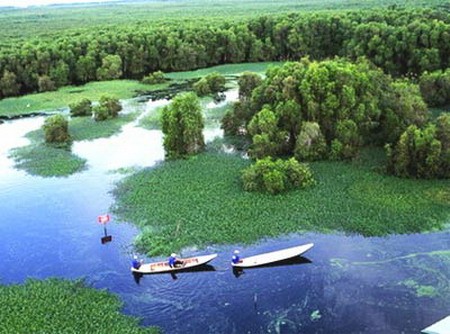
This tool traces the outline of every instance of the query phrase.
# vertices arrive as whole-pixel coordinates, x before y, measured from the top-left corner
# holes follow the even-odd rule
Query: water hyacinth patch
[[[370,149],[362,154],[361,159],[352,163],[330,161],[310,163],[310,167],[316,178],[317,184],[313,187],[275,195],[245,192],[240,179],[241,172],[252,163],[238,156],[229,154],[207,153],[182,161],[165,162],[153,168],[143,170],[123,180],[117,187],[114,193],[116,198],[115,213],[124,220],[136,223],[143,231],[136,241],[138,248],[152,255],[163,254],[189,246],[201,247],[212,244],[241,243],[251,243],[261,238],[308,230],[319,231],[340,231],[368,236],[376,236],[398,233],[412,233],[442,228],[450,216],[450,202],[441,200],[446,196],[437,195],[450,189],[450,180],[406,180],[384,175],[377,170],[384,164],[378,149]]]
[[[138,319],[120,314],[121,303],[118,298],[104,290],[97,290],[87,287],[85,283],[79,280],[73,281],[54,279],[49,279],[42,281],[29,279],[22,285],[0,285],[0,332],[5,333],[106,333],[155,334],[161,332],[155,327],[140,327]]]

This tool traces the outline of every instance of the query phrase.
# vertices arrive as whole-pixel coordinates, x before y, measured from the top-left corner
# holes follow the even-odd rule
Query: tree
[[[7,70],[5,70],[0,80],[0,92],[2,96],[6,97],[10,96],[14,96],[18,94],[20,89],[20,85],[17,81],[17,77],[14,73]]]
[[[245,72],[240,75],[238,80],[239,94],[239,99],[242,100],[246,100],[251,98],[251,95],[253,91],[257,86],[261,84],[262,80],[261,76],[255,73],[249,72]]]
[[[73,104],[69,104],[70,112],[71,116],[88,116],[92,115],[92,102],[88,99],[85,98]]]
[[[92,110],[94,117],[95,121],[102,121],[113,118],[117,117],[119,112],[123,109],[118,99],[106,96],[102,96],[100,99],[99,104],[93,107]]]
[[[39,92],[52,91],[56,90],[56,88],[55,84],[51,79],[49,76],[45,75],[38,77],[38,86]]]
[[[43,127],[45,138],[46,143],[64,143],[70,141],[70,136],[68,130],[68,122],[66,118],[60,114],[56,114],[47,118],[44,123]]]
[[[249,155],[253,158],[261,159],[268,156],[276,156],[280,154],[283,148],[287,134],[278,128],[278,116],[268,108],[264,108],[253,117],[248,126],[248,130],[253,142],[249,151]]]
[[[186,158],[203,150],[205,145],[203,134],[204,122],[200,103],[198,97],[193,93],[178,94],[169,105],[163,108],[161,122],[162,120],[162,129],[164,136],[163,144],[166,152],[166,157],[170,159]]]
[[[102,60],[102,66],[97,69],[97,80],[106,80],[119,79],[122,75],[122,58],[118,55],[106,55]]]
[[[431,73],[427,72],[423,73],[419,81],[420,90],[423,98],[428,105],[433,107],[437,107],[444,106],[450,104],[450,68],[445,71],[436,71]]]

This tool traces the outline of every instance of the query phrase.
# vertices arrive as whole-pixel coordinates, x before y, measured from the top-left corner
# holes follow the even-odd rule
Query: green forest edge
[[[136,117],[135,113],[120,115],[116,118],[110,119],[100,122],[95,122],[92,118],[88,117],[72,118],[69,123],[69,133],[71,137],[71,142],[62,144],[46,143],[44,136],[44,131],[40,129],[30,132],[26,136],[30,141],[29,145],[22,147],[16,148],[10,151],[10,156],[14,159],[16,168],[21,169],[32,175],[36,175],[46,177],[54,177],[68,176],[86,168],[86,160],[72,154],[71,149],[72,141],[90,140],[112,136],[118,132],[123,125],[130,122]]]
[[[83,280],[76,280],[72,281],[57,279],[38,280],[30,279],[21,285],[0,285],[0,333],[107,333],[152,334],[161,333],[158,327],[140,327],[138,318],[120,314],[122,303],[119,298],[109,293],[105,290],[97,290],[88,286]]]

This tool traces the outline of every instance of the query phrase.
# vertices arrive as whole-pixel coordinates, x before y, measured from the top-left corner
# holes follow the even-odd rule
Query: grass
[[[138,319],[130,316],[126,316],[120,313],[121,303],[118,298],[104,290],[96,290],[87,286],[82,280],[72,281],[56,279],[48,279],[44,281],[34,280],[28,280],[22,285],[0,285],[0,332],[5,333],[116,333],[141,334],[160,333],[157,327],[140,327]]]
[[[64,108],[72,103],[77,102],[83,98],[89,99],[92,101],[98,101],[102,95],[106,95],[120,99],[128,99],[134,97],[137,90],[151,90],[164,88],[167,84],[157,85],[145,85],[137,81],[129,80],[114,80],[110,81],[92,82],[82,86],[69,86],[61,88],[56,91],[33,94],[26,95],[21,97],[7,98],[0,101],[0,115],[5,116],[12,116],[28,114],[37,111],[54,110]]]
[[[207,68],[190,71],[178,72],[166,73],[165,77],[175,80],[184,80],[198,78],[205,76],[210,73],[217,72],[225,76],[242,74],[242,72],[249,71],[264,74],[269,66],[278,66],[283,64],[283,62],[261,62],[257,63],[246,63],[232,64],[220,65]]]
[[[273,237],[294,232],[311,231],[339,231],[367,236],[378,236],[397,233],[412,233],[442,228],[450,216],[450,196],[442,196],[442,192],[450,193],[450,180],[407,180],[384,175],[376,171],[382,163],[380,151],[372,149],[365,152],[360,160],[354,163],[332,162],[317,162],[311,165],[318,184],[313,188],[274,196],[243,191],[240,182],[240,173],[250,162],[234,155],[206,153],[188,160],[165,162],[155,168],[143,170],[119,183],[114,193],[116,198],[115,213],[123,220],[135,223],[142,231],[136,242],[139,249],[151,255],[161,255],[190,246],[203,247],[210,244],[251,243],[265,237]]]

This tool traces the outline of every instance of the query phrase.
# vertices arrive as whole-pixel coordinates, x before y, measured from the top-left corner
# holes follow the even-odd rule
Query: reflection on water
[[[304,234],[263,241],[251,246],[236,245],[212,246],[202,250],[185,250],[181,256],[218,252],[220,256],[206,266],[194,271],[177,273],[175,278],[170,275],[133,276],[129,271],[133,240],[139,232],[131,225],[112,222],[107,225],[107,234],[113,236],[113,241],[103,244],[99,241],[104,235],[103,226],[97,223],[97,216],[106,212],[113,203],[110,192],[122,175],[108,172],[112,169],[150,166],[164,158],[161,132],[139,129],[134,123],[124,126],[122,132],[110,138],[74,143],[74,153],[88,159],[89,169],[66,178],[50,178],[34,177],[13,169],[7,150],[27,143],[24,134],[42,125],[42,117],[8,122],[0,125],[0,213],[0,281],[7,284],[21,282],[28,277],[42,278],[55,277],[75,278],[84,277],[95,287],[108,289],[124,300],[124,312],[142,317],[144,325],[160,325],[169,333],[414,333],[447,315],[450,296],[450,232],[380,238],[364,238],[356,236]],[[294,261],[245,270],[236,278],[230,265],[231,252],[238,247],[244,257],[308,242],[315,242],[315,247]],[[204,134],[210,139],[222,132],[213,128]],[[147,105],[147,112],[154,110]]]

